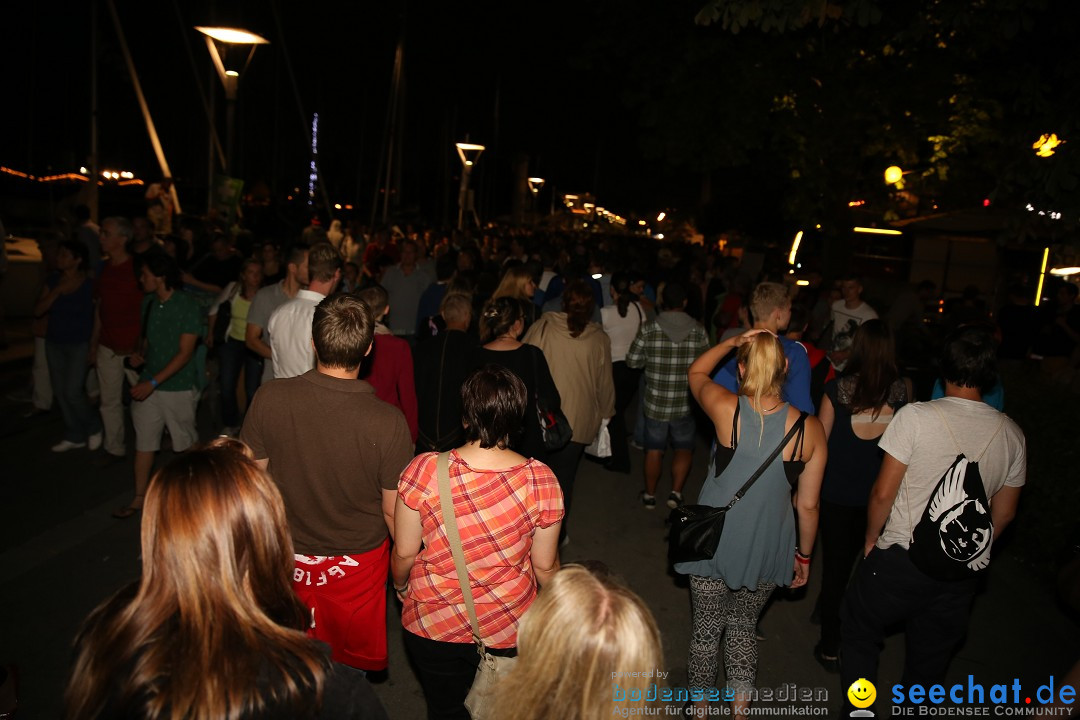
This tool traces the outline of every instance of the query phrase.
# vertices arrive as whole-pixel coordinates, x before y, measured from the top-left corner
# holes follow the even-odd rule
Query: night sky
[[[395,45],[404,36],[405,58],[402,207],[437,222],[455,211],[458,163],[452,143],[466,138],[488,146],[473,178],[479,201],[494,215],[510,211],[513,159],[526,156],[529,173],[549,180],[540,203],[550,203],[550,192],[593,192],[601,203],[618,212],[654,213],[657,209],[693,200],[697,180],[666,174],[658,162],[642,159],[635,124],[623,101],[630,80],[619,70],[621,58],[642,42],[678,42],[679,33],[693,32],[698,2],[665,2],[647,19],[623,4],[568,2],[276,2],[281,31],[270,2],[136,2],[116,0],[116,8],[183,202],[199,206],[205,196],[208,160],[208,123],[200,94],[213,90],[218,134],[225,143],[224,96],[197,25],[237,25],[261,34],[272,44],[260,47],[240,81],[234,175],[245,178],[248,188],[263,184],[279,195],[306,184],[309,155],[306,134],[313,112],[320,113],[320,167],[332,203],[354,203],[364,216],[372,202],[389,97]],[[6,3],[3,12],[6,42],[0,164],[36,174],[72,171],[88,163],[90,144],[91,2],[69,2],[62,13],[51,3]],[[134,171],[138,177],[153,178],[159,174],[105,0],[98,0],[99,166]],[[291,61],[299,93],[299,104],[286,66]],[[242,68],[242,57],[225,63]]]

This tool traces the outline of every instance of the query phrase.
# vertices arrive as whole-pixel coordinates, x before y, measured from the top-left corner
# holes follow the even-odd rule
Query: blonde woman
[[[818,419],[809,416],[738,504],[728,512],[719,547],[712,559],[675,564],[675,571],[690,576],[693,624],[688,667],[690,689],[715,687],[720,641],[723,635],[726,677],[738,712],[749,706],[746,694],[755,684],[758,652],[754,626],[768,598],[777,586],[799,587],[806,584],[817,529],[820,488],[827,456],[825,433]],[[698,503],[724,507],[799,421],[801,412],[780,399],[788,365],[779,339],[767,330],[754,329],[726,340],[701,355],[688,369],[690,392],[713,421],[716,431],[716,449]],[[736,348],[740,383],[738,396],[710,379],[709,374],[723,357]],[[798,529],[792,512],[791,491],[796,485],[795,506],[798,517]]]
[[[76,642],[77,657],[66,695],[68,718],[189,718],[193,720],[295,718],[387,718],[363,674],[331,661],[328,647],[304,635],[311,617],[292,590],[293,546],[280,493],[245,445],[236,440],[219,439],[177,457],[152,479],[146,496],[142,525],[142,578],[101,605],[90,616]]]
[[[534,302],[534,298],[537,288],[531,272],[526,265],[518,265],[508,268],[504,273],[499,285],[492,295],[492,300],[504,297],[509,297],[522,301],[524,313],[524,330],[528,330],[538,316],[539,309]]]
[[[642,707],[655,679],[645,676],[664,666],[660,634],[651,612],[637,595],[607,576],[576,565],[558,571],[520,622],[518,634],[518,660],[512,672],[499,684],[491,717],[521,720],[545,720],[552,717],[567,720],[599,720],[611,717],[615,712]],[[624,674],[616,681],[611,680],[614,670]],[[615,700],[620,692],[626,700]]]

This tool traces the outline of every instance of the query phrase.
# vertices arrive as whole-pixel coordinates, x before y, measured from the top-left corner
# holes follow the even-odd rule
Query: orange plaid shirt
[[[564,516],[563,494],[551,469],[535,459],[502,471],[474,470],[452,450],[449,465],[451,494],[482,637],[488,648],[515,648],[518,622],[538,593],[530,556],[535,528],[550,527]],[[402,622],[405,629],[421,637],[443,642],[472,643],[471,628],[439,506],[436,453],[425,453],[415,457],[401,475],[398,492],[405,505],[421,514],[423,545],[409,577],[409,591],[404,601]]]

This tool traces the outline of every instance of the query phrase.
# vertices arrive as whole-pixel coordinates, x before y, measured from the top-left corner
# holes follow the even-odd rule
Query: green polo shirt
[[[147,323],[146,335],[147,341],[146,364],[140,378],[146,380],[161,371],[180,350],[180,335],[191,334],[199,337],[203,331],[203,321],[197,300],[177,289],[165,303],[160,302],[155,293],[147,294],[143,302],[142,311]],[[195,389],[197,385],[197,372],[193,354],[192,359],[178,372],[160,384],[156,390],[173,392]],[[147,303],[152,303],[151,307],[147,308]]]

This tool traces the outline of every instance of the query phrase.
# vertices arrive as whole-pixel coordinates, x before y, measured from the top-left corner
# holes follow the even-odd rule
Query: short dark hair
[[[371,309],[363,300],[351,294],[337,293],[323,299],[315,308],[312,324],[312,338],[318,362],[327,367],[350,369],[358,368],[373,340],[374,321]]]
[[[487,364],[467,376],[462,388],[463,424],[467,442],[479,441],[481,448],[508,447],[512,438],[518,434],[522,425],[527,402],[527,393],[524,383],[517,375],[504,367],[492,364]]]
[[[286,264],[293,264],[299,267],[304,261],[309,252],[309,247],[295,243],[290,249],[286,260]]]
[[[384,287],[376,283],[374,283],[354,293],[364,301],[374,313],[382,313],[385,309],[389,301],[389,295]]]
[[[311,246],[308,259],[309,278],[314,281],[325,282],[330,281],[334,276],[335,272],[342,270],[343,264],[343,259],[338,251],[328,242],[318,242]]]
[[[941,360],[941,373],[943,380],[962,387],[977,388],[983,394],[989,392],[998,382],[998,376],[995,344],[989,331],[979,326],[965,326],[955,331],[946,338],[943,348]]]
[[[662,296],[663,306],[665,310],[677,310],[682,308],[688,297],[686,289],[682,282],[672,280],[666,283],[662,291]]]
[[[143,257],[143,264],[153,276],[163,278],[167,288],[171,290],[179,288],[182,283],[181,271],[176,259],[169,255],[163,250],[154,248],[147,252]]]
[[[79,261],[79,268],[82,272],[87,273],[93,269],[89,267],[89,251],[87,245],[81,241],[73,240],[66,240],[59,243],[59,248],[68,250],[75,259]]]

